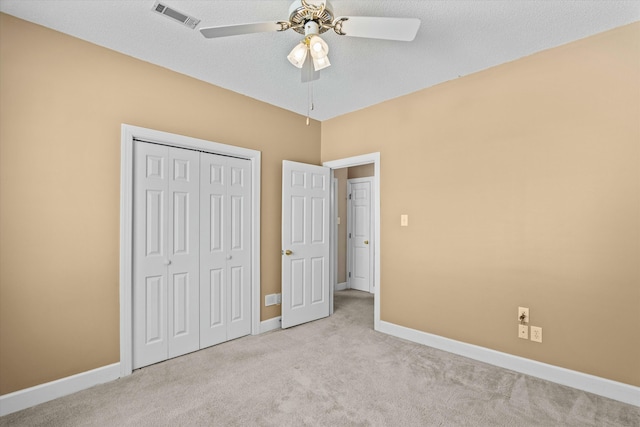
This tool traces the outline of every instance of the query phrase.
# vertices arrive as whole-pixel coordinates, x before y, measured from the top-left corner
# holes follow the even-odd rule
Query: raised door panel
[[[209,269],[208,292],[209,301],[206,306],[207,312],[202,313],[207,317],[206,328],[212,330],[225,327],[226,311],[226,299],[225,284],[226,280],[225,267]]]

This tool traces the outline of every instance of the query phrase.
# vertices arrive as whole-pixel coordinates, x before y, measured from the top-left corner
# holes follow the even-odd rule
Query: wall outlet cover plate
[[[528,339],[528,326],[526,325],[520,325],[522,324],[518,325],[518,337],[522,339]]]
[[[531,339],[532,341],[542,343],[542,327],[532,326],[531,327]]]

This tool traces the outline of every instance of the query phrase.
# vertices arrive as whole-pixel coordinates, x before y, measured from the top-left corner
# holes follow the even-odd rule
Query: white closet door
[[[249,161],[205,153],[201,153],[201,186],[200,295],[200,346],[203,348],[245,335],[251,332],[251,267],[250,248],[251,170]]]
[[[227,158],[227,168],[229,175],[227,190],[229,209],[229,219],[227,229],[229,233],[227,255],[227,267],[229,283],[228,305],[228,332],[227,339],[234,339],[251,333],[251,240],[251,169],[249,161],[235,158]]]
[[[134,249],[133,316],[134,320],[133,341],[133,367],[138,368],[196,350],[199,344],[198,301],[198,230],[199,176],[198,153],[154,144],[136,142],[134,150]]]
[[[169,197],[170,195],[168,218],[169,232],[167,240],[170,264],[168,266],[168,313],[169,359],[199,349],[199,183],[200,179],[199,164],[199,152],[174,148],[169,148]]]
[[[134,249],[133,312],[134,321],[133,340],[133,367],[138,368],[166,359],[168,352],[166,299],[167,293],[167,265],[166,242],[168,225],[166,220],[168,184],[168,152],[166,147],[136,142],[134,150]]]

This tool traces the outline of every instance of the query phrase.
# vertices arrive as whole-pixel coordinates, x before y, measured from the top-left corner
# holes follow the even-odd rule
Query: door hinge
[[[349,278],[351,278],[351,272],[349,272],[348,275]]]
[[[351,238],[351,233],[349,233],[348,238]]]

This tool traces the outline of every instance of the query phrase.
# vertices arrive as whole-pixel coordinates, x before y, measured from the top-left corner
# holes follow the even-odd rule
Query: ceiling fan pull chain
[[[309,126],[310,122],[310,111],[314,110],[313,91],[313,89],[312,82],[308,82],[308,97],[307,110],[306,125]]]
[[[309,82],[310,90],[310,108],[313,112],[314,108],[314,95],[313,86],[313,82]]]

